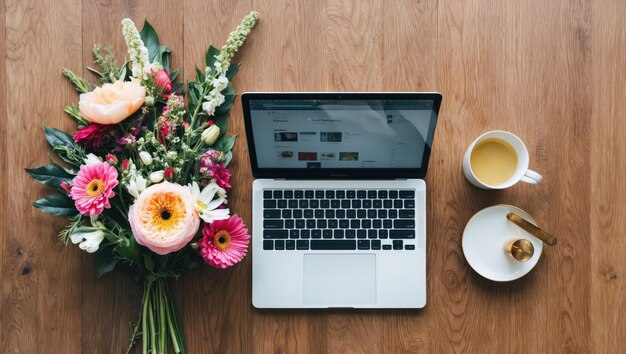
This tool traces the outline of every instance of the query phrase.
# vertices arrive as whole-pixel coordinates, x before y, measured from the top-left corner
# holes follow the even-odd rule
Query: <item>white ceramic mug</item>
[[[536,184],[540,182],[543,176],[529,169],[529,154],[525,145],[519,137],[509,132],[498,130],[484,133],[474,140],[468,148],[464,156],[463,163],[463,168],[465,176],[470,183],[482,189],[504,189],[512,186],[520,181],[532,184]],[[497,139],[507,142],[514,150],[517,155],[518,159],[517,165],[515,171],[511,177],[502,183],[495,185],[490,185],[483,182],[478,179],[472,170],[470,159],[473,150],[477,144],[486,139]]]

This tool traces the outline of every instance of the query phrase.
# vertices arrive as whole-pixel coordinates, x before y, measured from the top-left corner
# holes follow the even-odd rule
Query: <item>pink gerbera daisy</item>
[[[247,228],[240,217],[233,214],[230,218],[222,220],[216,220],[209,224],[205,223],[203,229],[203,236],[199,243],[200,249],[200,254],[209,265],[219,269],[225,269],[237,263],[243,259],[246,254],[250,238]]]
[[[105,162],[94,164],[82,165],[77,175],[73,180],[71,190],[69,195],[75,202],[76,209],[83,215],[88,216],[96,216],[102,213],[105,208],[110,208],[109,199],[115,195],[112,189],[118,184],[118,174],[116,168]]]

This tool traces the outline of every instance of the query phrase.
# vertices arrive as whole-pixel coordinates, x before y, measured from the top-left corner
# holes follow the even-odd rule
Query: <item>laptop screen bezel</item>
[[[382,179],[405,178],[424,178],[426,174],[437,121],[442,99],[441,93],[394,92],[374,93],[292,92],[277,92],[273,93],[265,92],[246,92],[241,95],[245,128],[252,173],[255,178],[319,179],[331,178],[336,179]],[[331,168],[308,169],[304,168],[259,168],[258,165],[251,119],[250,100],[291,100],[311,99],[322,99],[339,100],[343,99],[370,100],[433,100],[433,110],[421,165],[417,168],[347,168],[343,169]]]

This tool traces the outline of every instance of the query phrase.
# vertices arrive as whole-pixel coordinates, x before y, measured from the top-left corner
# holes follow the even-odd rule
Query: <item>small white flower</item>
[[[224,189],[220,187],[214,182],[213,182],[208,185],[201,191],[195,180],[192,184],[188,185],[195,200],[195,207],[201,219],[207,223],[210,223],[216,220],[228,219],[230,215],[230,211],[228,208],[222,209],[216,209],[221,205],[226,203],[226,198],[225,200],[226,193]]]
[[[221,75],[217,78],[212,80],[212,82],[211,82],[213,86],[216,90],[220,91],[224,90],[227,86],[229,81],[225,75]]]
[[[169,160],[175,160],[178,156],[178,154],[174,151],[169,151],[168,153],[167,151],[166,158]]]
[[[97,251],[101,242],[104,240],[105,234],[102,224],[98,222],[95,225],[99,227],[79,227],[70,237],[71,241],[75,244],[79,244],[79,248],[89,253],[93,253]]]
[[[135,178],[130,180],[127,186],[127,190],[135,199],[139,197],[139,195],[142,191],[146,189],[147,185],[147,181],[143,176],[139,175]]]
[[[162,181],[164,177],[164,172],[163,170],[159,170],[159,171],[152,172],[149,176],[149,180],[153,183],[158,183]]]
[[[145,151],[141,151],[139,154],[139,156],[143,164],[147,166],[151,164],[152,164],[153,160],[151,155],[147,152]]]
[[[87,165],[91,165],[98,164],[102,162],[102,159],[90,152],[84,160],[85,164]]]
[[[217,106],[214,101],[210,100],[203,103],[202,106],[203,110],[210,116],[213,116],[215,112],[215,110]]]

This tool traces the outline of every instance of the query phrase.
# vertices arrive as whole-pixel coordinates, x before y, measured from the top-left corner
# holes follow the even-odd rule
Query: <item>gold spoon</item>
[[[541,240],[545,243],[552,246],[557,243],[557,239],[540,228],[534,225],[515,213],[509,212],[507,215],[507,219],[514,223],[523,229]]]

